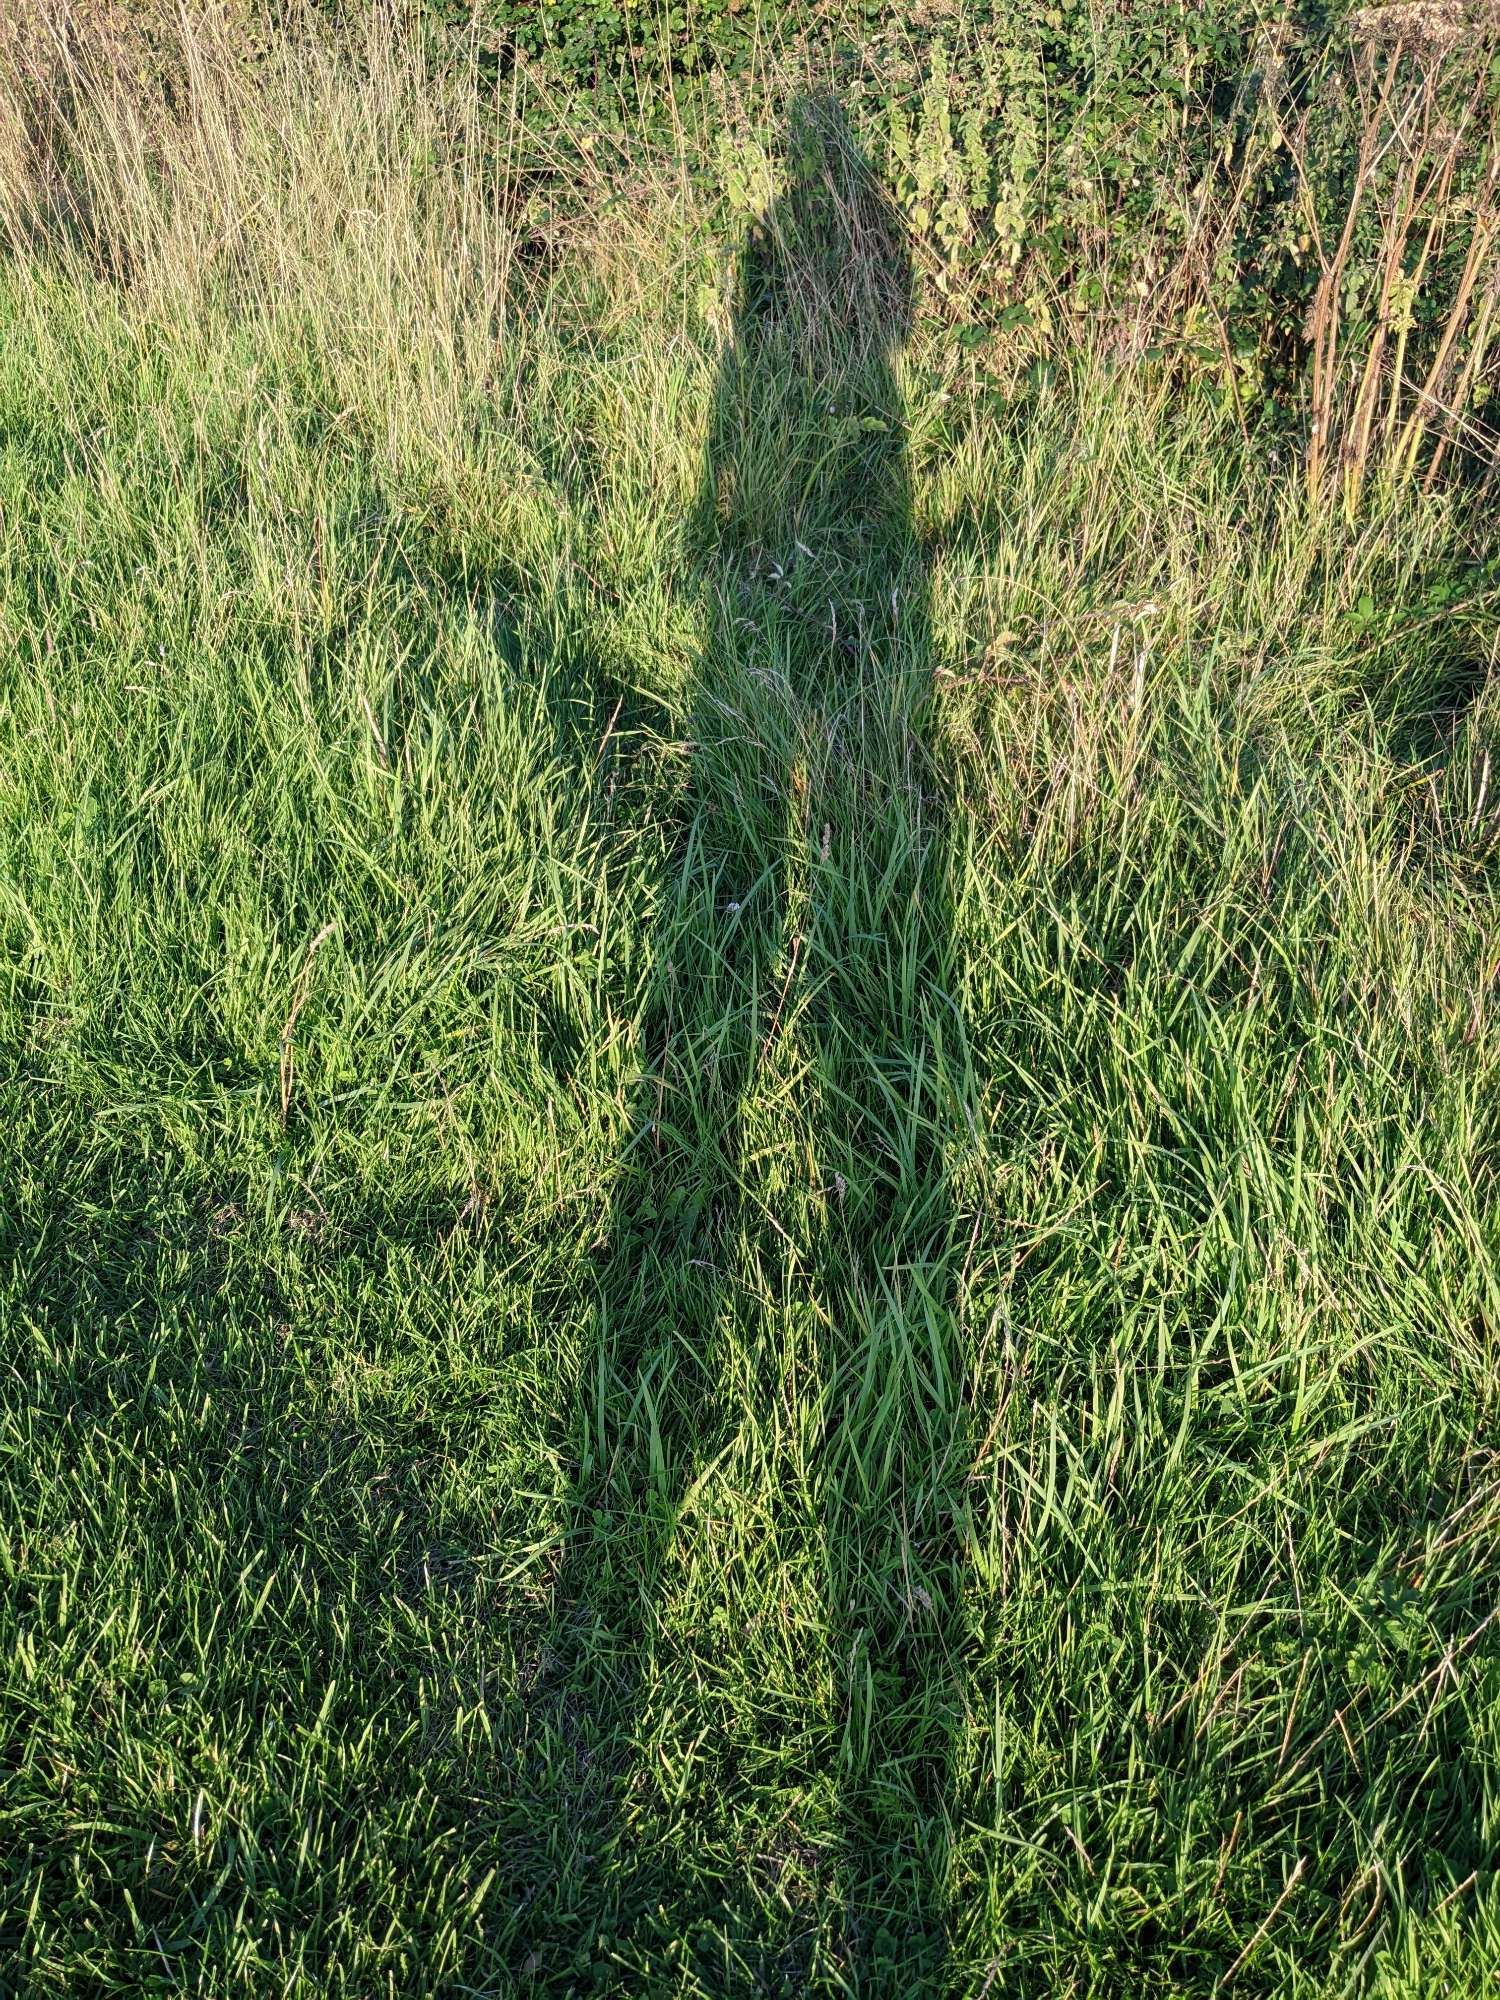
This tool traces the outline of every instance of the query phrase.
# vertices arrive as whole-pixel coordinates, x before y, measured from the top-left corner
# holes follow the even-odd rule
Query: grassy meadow
[[[1044,367],[1003,324],[980,346],[915,252],[825,77],[768,69],[739,126],[706,141],[686,107],[647,138],[547,126],[569,191],[539,225],[512,198],[534,131],[524,93],[373,25],[360,57],[290,39],[249,75],[193,42],[177,114],[160,127],[83,69],[68,85],[69,201],[47,198],[35,99],[5,83],[0,402],[0,1990],[11,1995],[838,1995],[1464,1997],[1500,1984],[1500,1374],[1500,795],[1495,512],[1482,464],[1329,499],[1221,393],[1061,320]]]

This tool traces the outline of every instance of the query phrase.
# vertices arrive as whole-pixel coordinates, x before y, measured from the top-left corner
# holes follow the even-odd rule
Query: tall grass
[[[288,28],[256,60],[189,26],[166,104],[39,25],[5,71],[8,254],[0,284],[0,1028],[5,1192],[0,1417],[0,1936],[17,1993],[1422,1994],[1483,1991],[1499,1974],[1495,1397],[1497,1085],[1493,527],[1464,481],[1382,487],[1348,518],[1206,387],[1080,341],[1042,372],[962,337],[815,75],[767,72],[736,142],[737,220],[683,112],[667,138],[537,137],[525,94],[371,16],[356,45]]]

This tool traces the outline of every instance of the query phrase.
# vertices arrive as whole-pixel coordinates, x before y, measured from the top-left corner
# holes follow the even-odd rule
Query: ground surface
[[[1215,401],[1087,360],[1002,398],[911,312],[880,214],[787,200],[704,318],[600,255],[497,348],[454,431],[413,329],[379,317],[410,277],[308,253],[281,305],[161,304],[101,276],[15,267],[0,290],[0,1185],[0,1929],[15,1993],[1477,1994],[1499,1973],[1496,1277],[1492,615],[1465,607],[1483,525],[1462,499],[1402,502],[1357,529],[1318,511]],[[315,268],[332,334],[297,321]]]

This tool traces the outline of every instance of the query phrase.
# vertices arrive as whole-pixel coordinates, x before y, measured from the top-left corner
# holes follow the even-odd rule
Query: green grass
[[[1400,1995],[1479,1994],[1500,1976],[1500,1463],[1495,1456],[1498,1078],[1493,529],[1472,499],[1395,497],[1358,525],[1308,513],[1297,480],[1211,396],[1088,351],[1002,395],[929,301],[908,325],[904,255],[868,191],[785,192],[714,303],[701,289],[720,237],[668,175],[639,225],[616,208],[513,283],[509,315],[391,196],[365,215],[208,280],[180,243],[119,285],[74,253],[14,255],[0,284],[0,1098],[0,1674],[0,1988],[17,1994]],[[153,196],[185,232],[208,193]]]

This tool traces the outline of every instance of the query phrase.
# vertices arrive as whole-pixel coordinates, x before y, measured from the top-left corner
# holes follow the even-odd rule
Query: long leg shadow
[[[753,228],[742,257],[735,324],[716,385],[701,502],[691,529],[709,628],[692,707],[692,770],[683,839],[654,924],[640,1086],[603,1233],[595,1372],[579,1391],[579,1470],[556,1604],[559,1651],[610,1659],[618,1757],[579,1836],[601,1881],[600,1915],[616,1965],[645,1970],[683,1931],[720,1856],[719,1939],[736,1936],[751,1978],[819,1984],[819,1964],[864,1991],[935,1990],[942,1979],[943,1776],[950,1724],[964,1401],[953,1292],[961,1252],[949,1188],[964,1039],[952,1001],[943,817],[929,744],[930,648],[926,577],[914,527],[897,358],[909,325],[911,270],[901,231],[833,104],[825,97],[800,103],[788,128],[789,187]],[[798,1828],[760,1826],[750,1768],[782,1737],[781,1793],[805,1802]],[[730,1685],[762,1686],[759,1715],[742,1729]],[[713,1604],[694,1598],[683,1551],[717,1579]],[[807,1680],[778,1710],[777,1668],[762,1657]],[[530,1957],[549,1971],[560,1941]],[[694,1755],[661,1782],[683,1743]],[[801,1871],[802,1902],[781,1884]]]

